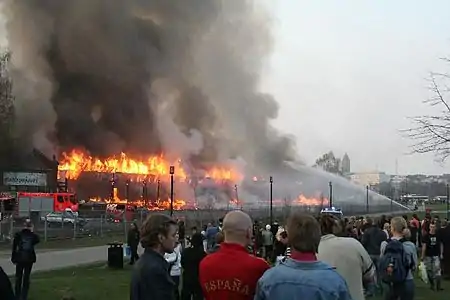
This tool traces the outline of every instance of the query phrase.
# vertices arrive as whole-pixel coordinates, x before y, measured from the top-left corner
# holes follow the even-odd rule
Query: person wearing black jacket
[[[33,226],[30,220],[28,218],[25,223],[25,228],[15,234],[13,243],[11,259],[12,263],[16,265],[15,280],[15,295],[18,300],[27,300],[30,282],[30,275],[32,267],[36,260],[35,246],[39,243],[39,236],[33,232]]]
[[[199,266],[202,259],[207,255],[204,250],[203,245],[203,238],[201,234],[197,233],[192,236],[191,241],[191,247],[187,248],[182,252],[181,257],[181,265],[183,269],[183,276],[182,287],[181,300],[202,300],[203,298],[202,289],[199,280]]]
[[[137,252],[140,238],[140,234],[138,229],[136,223],[132,223],[131,226],[130,230],[128,232],[127,239],[127,243],[130,248],[131,255],[130,256],[130,265],[133,265],[139,258],[138,254]]]
[[[382,242],[387,240],[385,232],[380,229],[376,224],[374,224],[372,219],[368,218],[366,228],[363,233],[361,240],[361,243],[364,247],[368,253],[376,269],[377,273],[377,278],[380,278],[379,268],[378,267],[379,263],[381,246]],[[377,292],[382,293],[382,287],[381,282],[376,282],[376,285],[370,287],[371,289],[369,293]]]
[[[5,300],[16,300],[15,296],[14,295],[11,283],[8,276],[7,275],[4,270],[0,266],[0,299]]]
[[[174,292],[175,284],[169,273],[169,264],[164,257],[164,253],[173,253],[177,240],[177,224],[173,219],[166,215],[160,214],[151,214],[145,221],[141,228],[141,245],[145,250],[138,261],[134,265],[131,278],[130,291],[130,300],[174,300],[175,296]]]

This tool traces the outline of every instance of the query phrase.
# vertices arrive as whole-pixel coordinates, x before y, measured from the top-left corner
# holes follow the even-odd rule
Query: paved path
[[[33,265],[33,272],[57,269],[79,265],[105,261],[107,260],[107,246],[98,246],[96,247],[78,248],[70,250],[51,251],[38,254],[37,262]],[[0,265],[8,275],[13,275],[15,271],[15,266],[10,262],[9,258],[1,257],[0,260]]]

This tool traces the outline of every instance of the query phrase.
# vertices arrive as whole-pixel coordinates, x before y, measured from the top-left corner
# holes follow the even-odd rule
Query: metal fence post
[[[126,210],[123,214],[123,218],[124,230],[124,235],[126,241],[127,235],[127,231],[126,216]]]
[[[78,218],[75,216],[74,219],[73,229],[74,229],[73,235],[73,239],[76,239],[77,225]]]
[[[103,215],[100,215],[100,236],[103,237]]]
[[[10,219],[10,224],[9,237],[11,242],[13,241],[14,233],[14,219],[12,215]]]
[[[47,220],[47,216],[45,216],[44,223],[44,241],[48,242],[47,241],[47,237],[48,239],[47,232],[47,224],[48,226]]]

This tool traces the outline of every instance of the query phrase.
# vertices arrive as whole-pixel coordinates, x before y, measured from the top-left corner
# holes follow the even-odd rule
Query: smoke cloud
[[[281,135],[269,124],[278,115],[278,106],[272,96],[258,92],[259,77],[273,45],[270,14],[255,0],[117,0],[113,1],[99,0],[2,0],[6,19],[8,46],[12,53],[11,71],[16,99],[16,132],[28,147],[37,147],[47,152],[83,148],[95,155],[112,155],[122,151],[139,155],[164,151],[191,157],[193,161],[214,162],[240,157],[249,163],[271,166],[293,158],[293,143],[288,137]]]

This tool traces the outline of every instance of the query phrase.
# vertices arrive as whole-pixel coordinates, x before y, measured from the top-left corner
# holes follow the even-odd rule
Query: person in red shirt
[[[252,220],[247,214],[241,211],[232,211],[227,214],[223,221],[223,225],[224,241],[217,252],[209,255],[202,260],[200,264],[199,277],[203,292],[206,300],[249,300],[253,299],[258,280],[269,267],[267,262],[248,253],[247,246],[251,243],[252,237]]]

